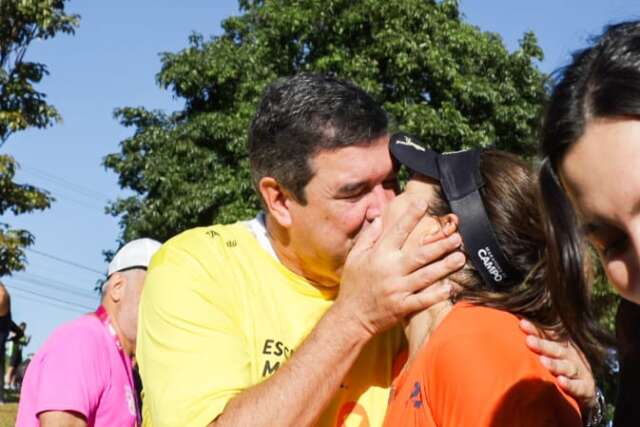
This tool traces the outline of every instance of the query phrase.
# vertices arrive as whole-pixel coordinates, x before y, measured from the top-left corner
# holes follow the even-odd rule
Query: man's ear
[[[123,297],[125,292],[125,288],[127,283],[127,278],[122,274],[116,272],[109,279],[110,283],[108,289],[108,297],[114,302],[119,302]]]
[[[259,190],[269,213],[281,226],[286,228],[290,226],[292,219],[290,209],[290,204],[294,200],[290,193],[282,186],[278,182],[274,177],[263,177],[259,182]]]

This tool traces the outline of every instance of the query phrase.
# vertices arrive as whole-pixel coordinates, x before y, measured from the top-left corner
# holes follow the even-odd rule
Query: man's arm
[[[450,287],[447,283],[428,287],[462,266],[465,258],[459,253],[447,255],[459,247],[461,238],[456,234],[439,240],[410,251],[403,251],[403,247],[417,223],[425,214],[426,204],[413,202],[396,225],[382,232],[379,218],[364,232],[349,255],[343,274],[338,298],[292,357],[269,379],[240,393],[229,402],[220,416],[210,425],[218,427],[235,426],[308,426],[315,422],[337,390],[342,380],[353,364],[363,347],[372,337],[396,324],[407,314],[420,310],[449,297]]]
[[[62,411],[47,411],[39,414],[38,418],[41,427],[87,427],[87,423],[84,417],[80,414],[72,412]]]

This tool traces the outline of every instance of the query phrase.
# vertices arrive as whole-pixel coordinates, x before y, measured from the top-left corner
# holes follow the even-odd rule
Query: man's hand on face
[[[351,318],[371,337],[395,325],[407,315],[427,308],[434,304],[449,298],[452,289],[450,284],[442,279],[461,268],[465,262],[465,257],[459,250],[461,243],[461,236],[451,230],[444,230],[431,218],[426,217],[427,205],[422,196],[404,193],[402,197],[402,202],[396,205],[390,214],[385,214],[384,229],[380,218],[375,219],[361,234],[347,258],[344,268],[338,297],[334,306]],[[430,227],[417,227],[423,217]]]

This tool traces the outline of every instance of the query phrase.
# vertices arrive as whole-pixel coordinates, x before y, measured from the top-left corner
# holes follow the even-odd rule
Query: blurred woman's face
[[[407,184],[403,192],[399,195],[390,203],[386,207],[383,216],[383,225],[386,227],[396,223],[405,213],[411,203],[418,199],[423,200],[430,204],[436,202],[438,185],[437,181],[416,174]],[[424,238],[429,235],[434,234],[441,230],[444,223],[453,220],[448,216],[442,219],[427,215],[419,223],[409,237],[405,245],[411,247],[418,247],[423,245]]]
[[[625,118],[616,119],[594,119],[587,125],[584,135],[569,149],[560,166],[561,178],[572,202],[576,208],[585,233],[600,255],[608,278],[623,297],[640,304],[640,120]]]
[[[418,194],[422,195],[424,199],[427,203],[431,203],[435,201],[437,197],[437,191],[439,188],[439,183],[435,180],[415,173],[407,183],[404,189],[403,193],[409,193]]]

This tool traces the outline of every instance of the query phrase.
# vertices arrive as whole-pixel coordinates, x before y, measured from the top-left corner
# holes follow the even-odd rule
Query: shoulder
[[[36,355],[37,360],[49,367],[55,366],[62,371],[75,371],[92,367],[102,366],[108,361],[109,343],[104,327],[94,315],[84,315],[77,319],[58,327],[45,342]]]
[[[61,346],[73,346],[77,350],[85,349],[88,350],[94,350],[98,352],[105,341],[105,336],[104,327],[96,317],[91,314],[86,314],[70,322],[64,324],[55,330],[46,342],[44,347],[49,349]]]
[[[517,317],[505,311],[463,303],[457,305],[436,330],[428,343],[429,349],[427,353],[431,364],[438,366],[439,372],[468,377],[474,377],[485,372],[491,374],[515,377],[521,375],[538,375],[545,371],[536,356],[526,346],[524,333],[520,330]],[[469,355],[473,355],[473,363],[469,363]]]
[[[445,344],[454,341],[454,337],[462,336],[476,343],[485,343],[488,339],[500,342],[509,342],[517,338],[523,337],[523,349],[524,347],[524,335],[518,326],[519,319],[511,313],[493,308],[478,306],[466,303],[457,303],[433,334],[432,341],[437,344]]]
[[[238,239],[245,240],[250,239],[252,235],[243,223],[238,222],[234,224],[192,228],[179,234],[167,241],[154,256],[148,269],[152,270],[158,266],[168,264],[205,264],[219,262],[231,248],[236,247]]]
[[[215,225],[204,227],[198,227],[190,229],[179,234],[167,241],[164,246],[179,248],[186,250],[196,249],[200,246],[206,246],[217,245],[221,243],[226,247],[229,247],[226,243],[231,239],[236,238],[240,235],[245,235],[250,233],[246,224],[242,222],[236,222],[236,223],[224,225]]]
[[[54,331],[53,336],[60,337],[71,338],[77,336],[90,336],[94,335],[96,331],[101,331],[102,325],[97,317],[92,314],[87,314],[63,324]]]
[[[470,425],[475,418],[476,425],[511,425],[506,420],[522,417],[527,419],[526,425],[580,425],[576,403],[562,393],[551,374],[543,367],[537,356],[526,347],[524,333],[520,330],[517,317],[505,311],[462,303],[455,307],[434,333],[424,351],[424,365],[429,392],[436,417],[441,420],[466,419],[469,423],[449,422],[453,425]],[[566,419],[567,423],[548,422],[555,419]]]
[[[245,242],[242,246],[250,247],[252,235],[242,222],[229,225],[219,225],[190,229],[176,236],[165,243],[154,256],[150,264],[142,293],[140,309],[140,317],[150,321],[152,312],[161,315],[178,315],[182,318],[189,317],[198,311],[196,307],[210,310],[211,303],[222,307],[235,301],[238,265],[240,264],[242,249],[237,247],[239,241]]]

